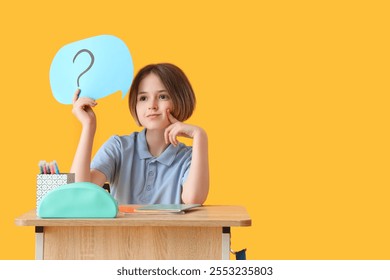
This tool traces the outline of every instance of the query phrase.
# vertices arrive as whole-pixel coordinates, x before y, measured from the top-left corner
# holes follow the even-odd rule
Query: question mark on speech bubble
[[[89,50],[87,49],[83,49],[79,51],[78,51],[74,57],[73,59],[73,63],[74,63],[78,55],[84,52],[88,53],[90,55],[91,59],[91,61],[88,67],[78,76],[77,81],[77,86],[80,87],[79,82],[80,79],[82,75],[83,75],[91,69],[93,65],[95,60],[94,57],[93,53]]]
[[[120,90],[123,98],[128,92],[132,82],[134,69],[131,55],[129,50],[125,43],[120,39],[112,35],[99,35],[67,44],[58,50],[50,66],[50,83],[53,95],[57,101],[63,104],[72,104],[72,94],[75,90],[75,86],[79,87],[82,82],[82,92],[80,96],[87,97],[96,100],[115,93]]]

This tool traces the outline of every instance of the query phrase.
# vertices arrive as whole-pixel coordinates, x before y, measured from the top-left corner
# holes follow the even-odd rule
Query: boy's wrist
[[[207,138],[207,134],[205,130],[200,127],[197,127],[194,132],[193,136],[194,140],[196,138]]]
[[[94,122],[84,122],[86,123],[82,123],[82,130],[88,133],[92,133],[94,134],[96,130],[96,123]]]

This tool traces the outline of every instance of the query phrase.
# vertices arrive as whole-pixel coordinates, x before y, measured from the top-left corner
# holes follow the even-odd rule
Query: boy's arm
[[[171,115],[169,111],[166,113],[171,124],[165,131],[165,141],[174,145],[178,144],[176,137],[181,136],[188,137],[193,139],[192,156],[190,170],[187,178],[183,186],[182,201],[187,204],[203,204],[207,197],[209,190],[209,174],[208,151],[208,140],[206,132],[202,128],[180,122]]]
[[[182,197],[182,201],[187,204],[193,204],[197,203],[202,204],[206,201],[209,190],[209,174],[208,151],[208,140],[206,132],[198,127],[193,138],[193,142],[192,159],[189,174],[184,184],[183,188]]]
[[[92,149],[94,136],[95,132],[94,129],[90,128],[83,127],[81,133],[79,141],[73,161],[71,169],[71,173],[75,173],[75,182],[91,182],[91,177],[90,166]]]
[[[94,137],[96,129],[96,118],[92,108],[98,104],[94,100],[87,98],[79,98],[80,90],[77,90],[74,95],[73,100],[73,113],[78,119],[82,125],[82,130],[70,172],[75,173],[75,182],[92,182],[99,185],[103,185],[106,179],[103,173],[96,170],[91,171],[90,167]]]

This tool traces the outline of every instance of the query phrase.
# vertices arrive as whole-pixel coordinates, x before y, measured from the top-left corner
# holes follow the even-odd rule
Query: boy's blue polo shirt
[[[140,132],[135,132],[130,135],[124,136],[113,136],[103,144],[96,154],[91,164],[91,169],[96,169],[105,174],[107,179],[110,184],[111,193],[119,204],[152,204],[163,203],[161,204],[181,203],[181,198],[182,186],[188,175],[191,163],[192,153],[192,148],[181,143],[177,146],[169,145],[162,154],[157,157],[153,157],[148,150],[146,139],[146,128]]]

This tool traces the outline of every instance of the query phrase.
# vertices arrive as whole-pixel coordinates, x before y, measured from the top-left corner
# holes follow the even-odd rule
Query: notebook
[[[202,205],[200,204],[150,204],[152,205],[147,205],[139,207],[135,209],[134,210],[135,213],[143,213],[160,214],[177,213],[182,214],[191,209],[193,209]]]

